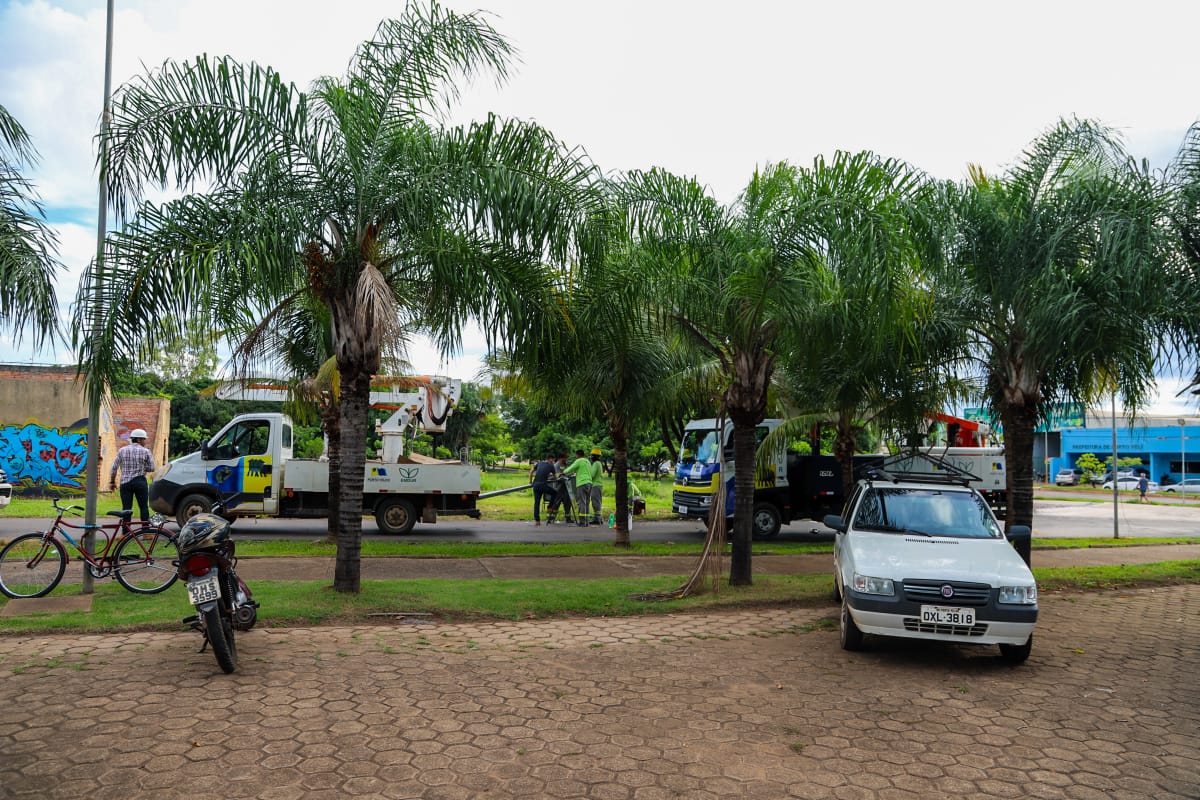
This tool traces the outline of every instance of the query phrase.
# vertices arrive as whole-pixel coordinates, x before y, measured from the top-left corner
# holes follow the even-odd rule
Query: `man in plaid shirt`
[[[130,435],[130,443],[118,451],[110,472],[110,481],[109,492],[114,490],[118,468],[121,472],[120,495],[123,509],[132,509],[132,500],[136,497],[141,520],[148,522],[150,518],[148,510],[148,482],[145,474],[154,472],[156,468],[152,454],[143,444],[148,434],[141,428],[132,431]]]

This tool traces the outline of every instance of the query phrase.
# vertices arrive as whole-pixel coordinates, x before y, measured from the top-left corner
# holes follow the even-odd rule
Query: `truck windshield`
[[[908,489],[875,486],[868,489],[855,515],[853,528],[861,530],[914,533],[957,538],[1003,538],[1000,528],[984,502],[973,493],[964,491],[947,491],[939,489]]]
[[[716,429],[691,429],[685,431],[681,445],[680,454],[681,463],[688,465],[696,463],[709,464],[717,463],[719,455],[719,441]]]

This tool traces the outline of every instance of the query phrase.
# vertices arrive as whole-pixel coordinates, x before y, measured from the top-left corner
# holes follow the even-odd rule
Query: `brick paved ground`
[[[1002,666],[992,650],[872,641],[866,653],[846,654],[837,645],[833,608],[517,623],[257,630],[239,637],[242,666],[232,677],[219,674],[210,653],[196,654],[198,635],[150,633],[106,636],[0,637],[0,797],[179,798],[578,798],[646,800],[665,798],[1120,798],[1200,798],[1200,586],[1045,598],[1033,655],[1020,669]]]

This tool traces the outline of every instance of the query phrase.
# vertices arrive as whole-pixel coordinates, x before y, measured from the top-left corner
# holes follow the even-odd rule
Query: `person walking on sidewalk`
[[[141,521],[149,522],[150,518],[148,510],[148,482],[146,475],[154,472],[156,468],[152,454],[143,444],[147,436],[146,431],[139,428],[130,432],[130,443],[118,451],[110,471],[110,482],[109,491],[113,491],[116,485],[118,469],[121,473],[120,486],[122,509],[131,510],[136,497]]]
[[[554,462],[552,455],[548,455],[543,459],[538,461],[532,468],[530,474],[532,484],[534,503],[533,511],[535,527],[541,525],[540,513],[543,497],[551,499],[555,496],[555,491],[550,482],[555,474]]]
[[[573,476],[576,483],[576,524],[582,527],[587,525],[587,513],[590,502],[591,493],[592,475],[591,463],[585,455],[583,449],[576,449],[576,460],[563,471],[564,476]]]
[[[591,451],[591,491],[590,496],[592,512],[591,519],[592,524],[603,524],[601,509],[603,488],[602,481],[604,466],[602,462],[602,450],[595,446]]]

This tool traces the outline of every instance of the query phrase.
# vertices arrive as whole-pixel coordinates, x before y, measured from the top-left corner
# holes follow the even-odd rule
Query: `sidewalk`
[[[696,564],[696,555],[662,556],[640,556],[629,554],[583,556],[508,556],[468,558],[363,557],[361,577],[365,580],[430,578],[451,579],[607,578],[689,574]],[[1153,563],[1162,561],[1200,559],[1200,544],[1187,544],[1057,549],[1036,549],[1033,553],[1033,567],[1069,567]],[[334,567],[334,558],[296,557],[242,558],[238,573],[246,580],[332,580]],[[799,555],[756,554],[751,561],[754,574],[832,574],[832,554]]]

